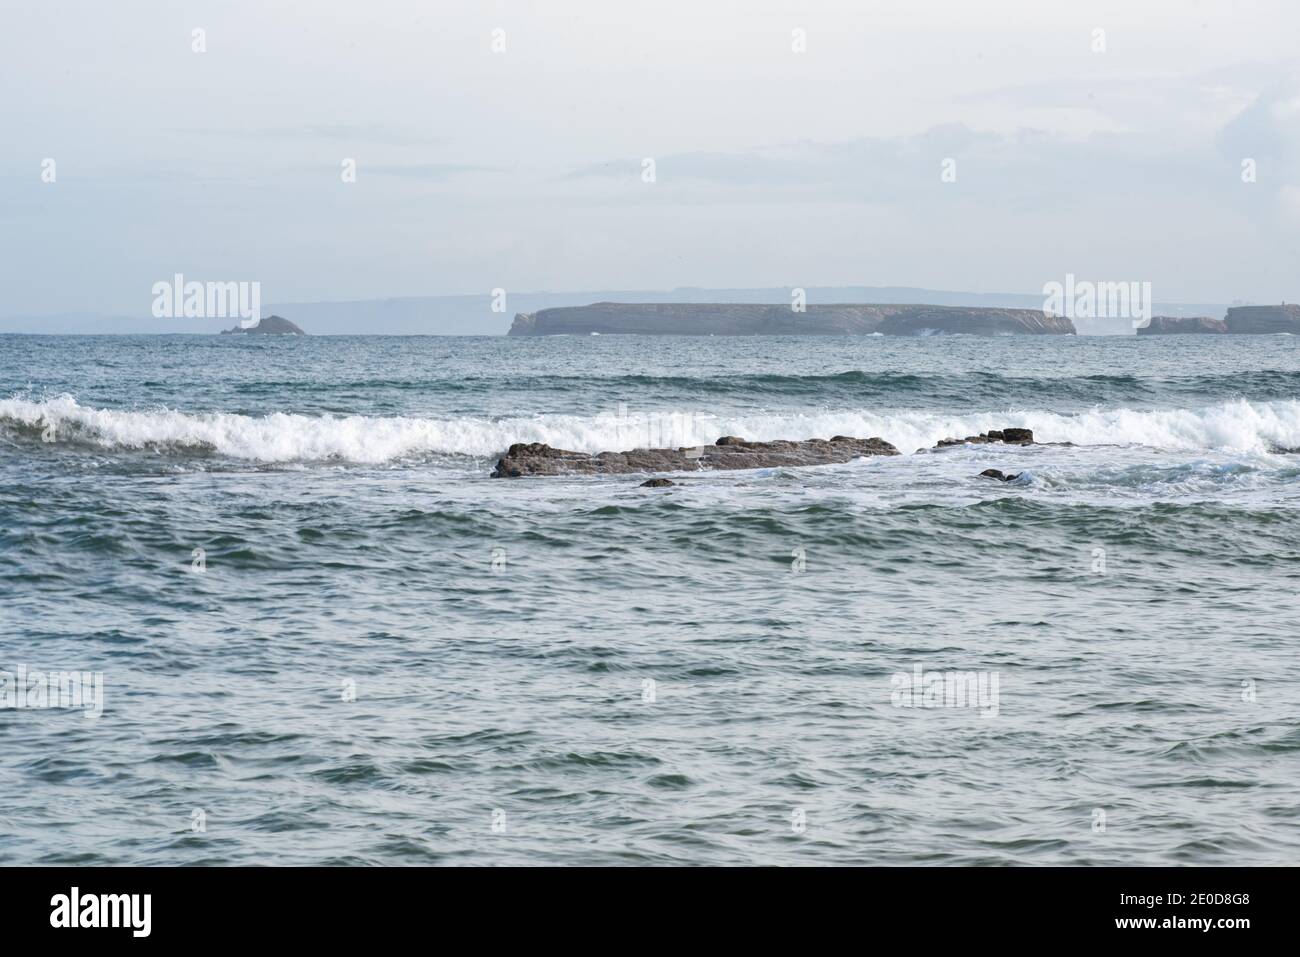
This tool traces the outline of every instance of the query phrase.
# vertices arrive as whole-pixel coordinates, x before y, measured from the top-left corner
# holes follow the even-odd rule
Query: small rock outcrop
[[[585,474],[607,475],[664,472],[794,467],[845,463],[864,456],[900,454],[894,446],[880,438],[861,439],[835,435],[831,440],[814,439],[795,441],[750,442],[736,436],[724,436],[713,445],[690,448],[637,449],[621,452],[603,452],[594,454],[557,449],[542,443],[517,443],[511,446],[491,474],[494,479],[542,475]]]
[[[990,468],[985,470],[980,473],[980,477],[986,477],[1005,482],[1010,482],[1020,478],[1020,473],[1012,474],[1007,474],[997,469]]]
[[[1228,332],[1225,320],[1206,317],[1182,317],[1156,316],[1151,319],[1148,325],[1140,327],[1136,330],[1138,336],[1180,334],[1223,334]]]
[[[1300,334],[1300,305],[1292,304],[1283,304],[1274,306],[1246,306],[1229,308],[1225,319],[1226,331],[1232,334],[1277,334],[1281,333]]]
[[[261,319],[256,325],[246,328],[241,325],[231,329],[223,330],[221,334],[268,334],[307,335],[302,329],[292,322],[279,316],[273,315]]]
[[[676,487],[680,483],[676,483],[669,479],[663,478],[654,478],[641,483],[640,488],[653,488]]]

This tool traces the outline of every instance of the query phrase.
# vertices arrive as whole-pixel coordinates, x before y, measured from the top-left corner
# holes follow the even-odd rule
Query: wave
[[[572,395],[577,392],[636,395],[649,391],[671,402],[703,395],[759,401],[796,397],[849,406],[871,399],[898,405],[938,405],[955,402],[1086,407],[1096,404],[1111,405],[1224,401],[1237,397],[1260,401],[1288,398],[1300,392],[1300,371],[1256,370],[1237,373],[1150,377],[1123,374],[1068,376],[1012,376],[994,372],[926,373],[850,370],[815,374],[751,373],[728,375],[512,375],[509,388],[524,395]],[[361,377],[318,382],[299,378],[269,379],[241,386],[246,396],[344,397],[362,390],[429,394],[500,395],[503,381],[496,375],[465,376]],[[162,382],[144,381],[142,387],[159,387]]]
[[[233,413],[87,408],[67,394],[40,402],[16,397],[0,401],[0,434],[40,445],[47,432],[55,442],[111,450],[139,450],[216,455],[262,463],[341,461],[374,464],[427,455],[496,456],[514,442],[542,442],[558,447],[591,452],[646,446],[690,446],[710,443],[728,433],[756,440],[828,437],[837,434],[884,437],[905,453],[934,445],[939,440],[1010,426],[1031,428],[1040,442],[1069,442],[1078,445],[1134,445],[1173,450],[1221,449],[1255,454],[1300,447],[1300,401],[1251,402],[1239,399],[1193,409],[1095,408],[1084,412],[1014,411],[949,414],[926,411],[821,410],[722,414],[668,411],[626,415],[614,412],[590,416],[543,414],[528,416],[423,418],[395,416],[272,414],[253,416]]]

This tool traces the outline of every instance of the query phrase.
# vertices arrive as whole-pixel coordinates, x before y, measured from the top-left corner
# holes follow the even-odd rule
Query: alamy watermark
[[[161,281],[154,283],[151,290],[153,295],[152,314],[155,318],[206,318],[239,319],[241,328],[252,328],[260,323],[260,281],[238,281],[212,282],[186,281],[182,273],[175,273],[171,282]]]
[[[25,665],[19,665],[14,673],[0,670],[0,709],[49,709],[58,708],[83,709],[85,719],[94,720],[102,714],[104,702],[103,672],[61,671],[57,672],[29,671]]]
[[[614,416],[615,446],[620,449],[686,448],[687,458],[701,458],[705,448],[696,441],[698,435],[714,427],[704,421],[710,417],[688,411],[651,411],[636,415],[629,414],[627,403],[619,402]]]
[[[81,893],[79,886],[72,886],[68,894],[57,894],[50,898],[51,913],[48,921],[52,928],[126,928],[132,930],[132,936],[138,938],[148,937],[151,932],[151,894],[138,894]]]
[[[1152,317],[1152,294],[1150,281],[1100,282],[1077,280],[1073,273],[1068,273],[1064,283],[1049,280],[1043,287],[1044,304],[1042,310],[1045,314],[1073,319],[1129,319],[1134,329],[1147,327]]]
[[[996,717],[999,712],[999,673],[995,671],[924,671],[920,664],[916,664],[911,672],[896,672],[891,678],[891,700],[894,707],[937,708],[978,708],[984,717]]]

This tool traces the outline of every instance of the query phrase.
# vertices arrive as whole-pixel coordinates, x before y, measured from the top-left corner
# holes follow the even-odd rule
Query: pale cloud
[[[9,5],[0,15],[0,222],[0,314],[102,310],[136,314],[152,281],[175,273],[263,280],[268,302],[539,289],[904,285],[989,292],[1030,292],[1065,272],[1155,280],[1162,300],[1300,299],[1294,267],[1300,90],[1290,73],[1300,8],[1281,0],[1248,4],[1100,1],[1085,11],[1029,0],[787,4],[781,0],[664,1],[649,9],[578,0],[485,7],[463,0],[433,6],[408,0],[323,0],[291,9],[247,0],[169,5],[71,0],[55,5]],[[1088,39],[1099,24],[1107,28],[1108,52],[1091,54]],[[208,52],[191,52],[189,30],[207,28]],[[58,183],[41,183],[40,162],[58,159]],[[792,27],[807,28],[807,53],[790,51]],[[492,54],[490,29],[506,29],[507,53]],[[1257,161],[1257,182],[1241,182],[1242,159]],[[357,161],[357,182],[339,181],[344,159]],[[645,157],[658,165],[653,185],[640,179]],[[955,183],[940,180],[943,161],[955,161]]]
[[[221,137],[232,137],[265,141],[288,140],[359,142],[374,146],[418,147],[437,146],[447,143],[445,138],[419,134],[397,127],[369,124],[320,123],[277,127],[253,128],[227,127],[223,128],[191,127],[177,128],[175,132],[186,135]]]

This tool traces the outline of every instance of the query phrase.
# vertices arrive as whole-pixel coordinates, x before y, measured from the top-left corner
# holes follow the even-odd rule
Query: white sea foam
[[[310,415],[275,413],[259,416],[218,413],[101,409],[80,405],[71,395],[38,401],[17,397],[0,400],[0,430],[54,426],[55,439],[86,443],[107,449],[207,449],[224,456],[266,463],[338,460],[362,463],[380,463],[418,455],[451,454],[487,457],[499,454],[514,442],[542,442],[558,447],[591,452],[647,445],[687,446],[711,443],[727,433],[755,440],[828,438],[836,434],[883,437],[907,454],[941,440],[1009,426],[1032,428],[1038,441],[1098,445],[1138,445],[1175,450],[1214,449],[1258,453],[1281,447],[1300,447],[1300,401],[1252,402],[1240,400],[1194,409],[1141,410],[1114,408],[1067,414],[1044,411],[1009,411],[955,415],[917,411],[879,412],[859,410],[718,415],[683,412],[621,417],[612,411],[588,416],[549,414],[532,416],[431,418]]]

